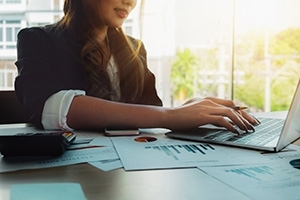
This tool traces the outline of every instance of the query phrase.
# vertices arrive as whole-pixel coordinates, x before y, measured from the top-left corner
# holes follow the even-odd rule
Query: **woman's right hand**
[[[202,125],[208,124],[212,124],[220,127],[224,127],[229,130],[235,133],[238,133],[237,128],[236,130],[235,125],[239,127],[241,130],[248,131],[254,131],[254,126],[259,124],[259,121],[245,112],[246,111],[237,111],[231,108],[231,107],[235,105],[233,101],[215,98],[207,98],[203,99],[192,99],[180,106],[169,110],[168,127],[173,130],[176,129],[195,128]]]

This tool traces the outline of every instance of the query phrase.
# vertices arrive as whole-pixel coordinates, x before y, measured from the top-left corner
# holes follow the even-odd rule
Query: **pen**
[[[232,106],[229,108],[231,108],[237,111],[240,110],[244,110],[249,108],[245,106]]]

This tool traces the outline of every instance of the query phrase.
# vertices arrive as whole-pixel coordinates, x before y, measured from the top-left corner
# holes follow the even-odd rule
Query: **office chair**
[[[15,91],[0,91],[0,124],[4,124],[21,123],[25,123],[28,121],[25,116],[23,109],[16,96]]]

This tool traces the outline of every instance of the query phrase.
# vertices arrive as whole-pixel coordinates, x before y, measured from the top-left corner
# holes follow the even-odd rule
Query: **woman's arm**
[[[150,106],[131,104],[118,103],[88,96],[75,96],[72,102],[67,117],[67,122],[70,127],[76,129],[98,129],[110,126],[147,128],[158,127],[172,129],[194,128],[206,124],[215,124],[213,125],[224,127],[233,132],[237,132],[233,125],[236,124],[241,130],[252,130],[254,125],[258,123],[255,119],[246,114],[241,114],[228,107],[227,104],[233,104],[232,101],[218,99],[218,103],[217,103],[210,99],[206,99],[194,101],[175,108],[170,108],[154,106]],[[224,117],[229,118],[232,122],[228,121]]]
[[[122,103],[111,101],[89,96],[75,96],[70,106],[69,111],[67,115],[67,123],[69,127],[76,129],[99,129],[112,126],[115,127],[137,127],[141,128],[160,127],[165,127],[163,121],[167,121],[164,120],[166,109],[158,106],[152,106],[136,104],[132,104]]]

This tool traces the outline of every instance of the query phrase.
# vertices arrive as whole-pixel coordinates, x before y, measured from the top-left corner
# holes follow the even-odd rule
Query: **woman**
[[[141,42],[125,35],[120,28],[128,15],[137,4],[137,0],[65,0],[64,10],[65,16],[58,23],[47,26],[23,29],[18,36],[18,59],[16,63],[19,73],[15,83],[15,89],[18,97],[27,112],[29,120],[37,126],[46,129],[101,129],[107,127],[160,127],[172,129],[192,128],[209,123],[224,127],[236,133],[234,124],[243,130],[253,130],[253,125],[260,123],[243,111],[235,111],[229,107],[235,104],[231,101],[213,98],[199,99],[190,100],[180,107],[174,108],[163,108],[155,88],[155,78],[146,66],[146,52]],[[225,116],[231,120],[225,120]]]

